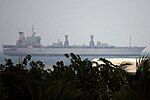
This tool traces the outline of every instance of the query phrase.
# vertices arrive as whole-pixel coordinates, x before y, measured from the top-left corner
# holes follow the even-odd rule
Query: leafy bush
[[[113,64],[109,61],[103,58],[98,59],[105,64],[98,64],[97,62],[93,62],[87,59],[82,60],[79,55],[71,54],[65,54],[65,58],[66,56],[70,61],[70,65],[66,66],[63,61],[59,61],[53,66],[53,70],[49,69],[44,69],[45,65],[40,61],[32,61],[30,55],[27,55],[21,63],[14,65],[11,59],[6,59],[6,63],[0,65],[0,96],[1,100],[31,100],[29,99],[36,100],[104,100],[115,99],[119,100],[120,98],[125,100],[130,97],[131,99],[135,99],[134,92],[139,90],[145,92],[139,96],[143,97],[143,96],[147,97],[150,89],[149,84],[149,60],[145,60],[141,66],[144,65],[139,70],[135,76],[136,82],[131,81],[131,75],[125,71],[123,66],[127,64],[118,66]],[[93,66],[94,63],[97,66]]]

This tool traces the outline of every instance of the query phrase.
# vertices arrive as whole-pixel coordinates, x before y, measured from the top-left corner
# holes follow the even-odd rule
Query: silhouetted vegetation
[[[0,64],[0,99],[3,100],[128,100],[148,100],[150,97],[150,59],[146,58],[142,60],[140,60],[140,64],[135,75],[128,73],[124,70],[124,66],[129,64],[122,64],[119,66],[113,64],[109,61],[103,58],[98,59],[104,63],[99,65],[97,62],[93,62],[87,59],[82,60],[79,55],[71,54],[64,54],[70,60],[70,64],[66,66],[63,61],[58,61],[55,66],[54,64],[52,69],[44,69],[45,65],[42,61],[32,61],[30,55],[26,56],[21,63],[14,65],[11,59],[6,59],[4,64]],[[95,64],[95,66],[92,65]]]

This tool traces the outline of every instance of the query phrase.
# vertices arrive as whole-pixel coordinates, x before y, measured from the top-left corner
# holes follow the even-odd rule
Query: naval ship
[[[59,56],[63,55],[67,53],[74,53],[82,56],[140,56],[141,54],[141,53],[145,47],[141,47],[135,46],[134,47],[130,45],[129,47],[123,47],[111,46],[107,43],[97,42],[97,44],[94,43],[94,35],[90,35],[90,40],[89,45],[69,45],[68,36],[69,35],[65,35],[65,41],[63,42],[59,40],[57,43],[52,43],[52,44],[47,46],[43,46],[41,43],[41,37],[36,35],[36,31],[35,33],[33,29],[32,31],[32,35],[30,36],[25,37],[24,32],[20,32],[19,30],[19,38],[16,43],[16,45],[3,45],[3,51],[4,55],[15,56],[21,56],[31,54],[29,55],[46,56]]]

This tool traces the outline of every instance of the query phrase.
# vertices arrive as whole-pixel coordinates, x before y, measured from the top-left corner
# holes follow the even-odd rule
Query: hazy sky
[[[42,44],[46,45],[48,44],[52,44],[52,42],[57,42],[57,39],[64,41],[64,35],[68,33],[70,44],[89,44],[89,39],[90,41],[89,35],[92,34],[94,35],[95,44],[98,41],[104,42],[108,42],[110,44],[118,46],[129,46],[129,40],[130,34],[132,37],[132,44],[140,46],[150,46],[150,0],[0,0],[0,45],[5,44],[15,44],[18,37],[18,33],[17,28],[20,28],[20,30],[25,32],[25,35],[31,35],[31,27],[34,23],[36,32],[41,35],[42,39]]]

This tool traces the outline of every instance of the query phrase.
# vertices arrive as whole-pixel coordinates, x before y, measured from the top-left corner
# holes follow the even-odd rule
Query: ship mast
[[[32,25],[32,32],[34,35],[34,25]]]
[[[130,37],[129,47],[131,47],[131,34]]]
[[[20,28],[17,28],[19,34],[20,31]]]

